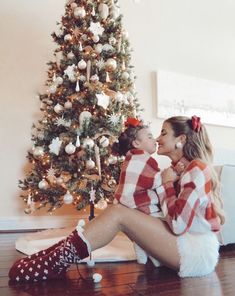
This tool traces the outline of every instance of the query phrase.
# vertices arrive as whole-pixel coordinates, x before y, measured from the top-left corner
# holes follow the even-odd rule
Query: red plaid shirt
[[[130,208],[136,208],[141,211],[148,214],[155,214],[154,217],[159,215],[155,213],[160,213],[158,203],[159,203],[156,191],[154,189],[161,185],[161,176],[157,161],[146,152],[142,150],[138,149],[131,149],[127,154],[125,160],[122,165],[119,182],[114,195],[114,203],[120,203]]]
[[[180,235],[188,231],[196,233],[204,233],[208,231],[218,231],[220,228],[219,220],[212,203],[211,178],[209,167],[199,159],[190,162],[181,176],[175,187],[172,181],[156,188],[158,195],[162,211],[165,218],[170,227],[175,234]]]

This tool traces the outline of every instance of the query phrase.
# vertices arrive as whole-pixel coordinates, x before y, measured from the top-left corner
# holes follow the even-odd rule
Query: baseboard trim
[[[50,216],[28,216],[12,217],[8,219],[6,218],[0,218],[0,231],[28,230],[56,228],[68,227],[75,226],[77,223],[79,219],[87,219],[88,216],[85,214],[81,215],[76,215]]]

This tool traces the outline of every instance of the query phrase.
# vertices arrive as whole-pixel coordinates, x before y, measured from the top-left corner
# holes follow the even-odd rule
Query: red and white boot
[[[64,277],[69,266],[74,263],[79,263],[83,259],[89,256],[90,252],[90,246],[88,241],[84,237],[82,233],[75,229],[62,243],[58,245],[58,243],[51,247],[45,250],[45,255],[42,250],[40,256],[31,256],[31,260],[27,257],[20,260],[19,265],[18,262],[19,260],[14,264],[9,271],[9,277],[11,281],[22,282],[50,280],[51,279],[58,279]]]

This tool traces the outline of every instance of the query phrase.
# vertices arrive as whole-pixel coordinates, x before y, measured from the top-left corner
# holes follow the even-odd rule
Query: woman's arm
[[[190,227],[195,217],[199,211],[199,207],[203,198],[208,194],[210,194],[211,188],[210,174],[207,166],[199,160],[193,160],[189,165],[186,170],[183,174],[179,183],[180,187],[180,191],[177,198],[176,188],[175,190],[174,184],[171,179],[167,180],[167,176],[163,177],[163,181],[166,183],[156,189],[158,194],[160,204],[164,215],[170,227],[175,234],[180,235],[186,232]],[[205,206],[205,211],[208,204],[204,202]]]

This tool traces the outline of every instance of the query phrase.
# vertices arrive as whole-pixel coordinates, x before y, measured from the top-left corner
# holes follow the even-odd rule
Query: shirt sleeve
[[[133,208],[139,208],[151,204],[151,199],[148,193],[148,190],[153,190],[152,194],[156,200],[157,204],[158,200],[156,193],[153,189],[161,182],[161,176],[159,170],[158,164],[154,158],[144,153],[137,155],[132,155],[131,158],[127,158],[122,168],[120,175],[119,183],[115,192],[114,198],[114,203],[119,202],[128,207]]]
[[[175,187],[173,182],[168,182],[164,184],[156,189],[161,207],[162,210],[167,222],[172,230],[176,235],[180,235],[188,231],[193,221],[193,220],[199,209],[200,204],[200,200],[205,194],[205,188],[209,186],[210,188],[210,180],[207,180],[205,172],[206,165],[198,166],[197,161],[192,161],[188,167],[186,171],[182,176],[179,182],[180,187],[180,191],[178,197],[177,196]]]

